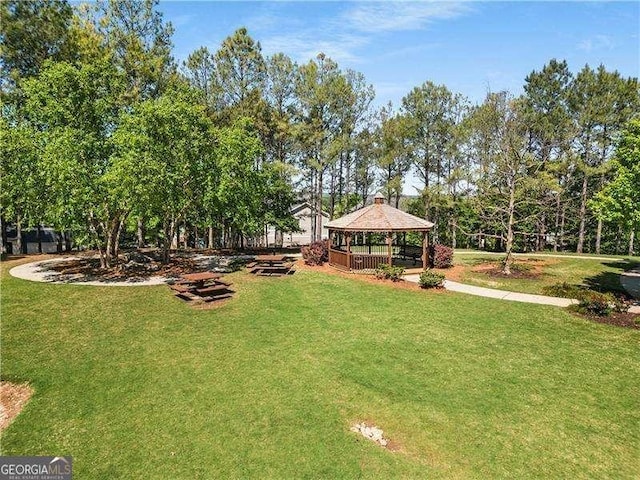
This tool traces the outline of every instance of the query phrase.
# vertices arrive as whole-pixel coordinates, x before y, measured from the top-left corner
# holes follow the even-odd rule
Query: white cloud
[[[610,36],[600,34],[590,38],[581,41],[577,46],[578,49],[588,52],[591,52],[595,50],[611,50],[615,48],[615,43]]]
[[[334,16],[317,18],[314,25],[298,23],[296,19],[286,15],[285,6],[277,3],[270,4],[270,9],[258,12],[261,20],[258,24],[264,27],[278,26],[278,33],[263,36],[261,43],[264,53],[269,54],[283,51],[299,62],[307,62],[321,52],[339,63],[347,62],[355,65],[365,60],[359,56],[359,49],[369,46],[375,41],[377,34],[398,31],[424,29],[430,22],[457,17],[472,10],[467,2],[429,2],[421,1],[403,2],[389,1],[385,2],[349,3]],[[435,45],[412,45],[396,51],[400,54],[407,54],[433,47]]]
[[[430,2],[422,1],[406,2],[391,1],[383,3],[367,3],[359,4],[343,14],[342,19],[351,27],[361,32],[371,33],[395,31],[418,30],[423,28],[429,23],[436,20],[455,18],[470,11],[469,3],[462,2]]]
[[[365,39],[359,36],[343,35],[333,36],[329,39],[320,37],[316,34],[298,32],[294,33],[273,36],[264,39],[261,43],[264,52],[268,55],[280,52],[285,52],[293,57],[294,60],[300,63],[305,63],[314,58],[321,52],[339,63],[343,62],[358,63],[359,57],[353,52],[358,48],[365,45],[367,43]]]

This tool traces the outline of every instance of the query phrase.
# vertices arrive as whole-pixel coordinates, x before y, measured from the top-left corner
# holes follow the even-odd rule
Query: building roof
[[[305,209],[313,210],[311,204],[305,201],[302,201],[304,202],[294,204],[292,207],[290,212],[294,215],[300,212]],[[322,210],[321,215],[324,217],[328,218],[331,216],[326,211]]]
[[[375,203],[327,223],[326,225],[329,230],[334,230],[360,232],[378,232],[401,231],[426,231],[432,229],[434,225],[433,223],[402,211],[384,203],[382,195],[376,195],[375,199]]]

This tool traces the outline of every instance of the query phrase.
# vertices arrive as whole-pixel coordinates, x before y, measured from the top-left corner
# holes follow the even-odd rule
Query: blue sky
[[[218,50],[222,40],[242,25],[247,27],[251,36],[261,43],[265,56],[282,51],[299,63],[305,63],[322,51],[342,67],[361,71],[376,90],[376,104],[381,105],[391,101],[397,106],[407,92],[427,80],[446,85],[450,90],[464,95],[474,102],[480,102],[488,90],[495,91],[506,89],[516,94],[521,92],[525,76],[533,70],[538,70],[552,58],[566,59],[575,73],[587,63],[594,67],[602,63],[610,70],[617,70],[625,76],[638,76],[640,72],[640,2],[459,2],[336,2],[275,2],[161,1],[159,8],[174,26],[174,53],[177,60],[184,60],[190,52],[204,45],[212,51]]]

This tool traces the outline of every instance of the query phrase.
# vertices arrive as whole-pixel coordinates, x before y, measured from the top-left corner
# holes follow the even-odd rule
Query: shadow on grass
[[[622,295],[628,296],[620,281],[621,274],[640,266],[640,262],[638,261],[626,259],[614,262],[603,262],[603,265],[610,268],[615,269],[615,271],[610,271],[602,272],[598,274],[584,279],[584,284],[588,286],[590,289],[605,293],[624,294]]]

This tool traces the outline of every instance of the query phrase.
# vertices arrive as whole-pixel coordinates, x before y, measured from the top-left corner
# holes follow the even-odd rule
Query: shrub
[[[627,311],[627,306],[625,301],[616,297],[610,293],[602,293],[590,290],[583,290],[578,297],[579,302],[577,308],[580,313],[589,314],[600,316],[607,316],[614,312],[623,312]]]
[[[328,241],[318,241],[312,243],[308,246],[301,247],[301,251],[304,261],[305,259],[305,264],[313,266],[317,265],[321,265],[327,261],[328,261],[328,255],[329,245]]]
[[[400,280],[404,272],[404,267],[400,266],[393,266],[386,264],[380,264],[376,269],[375,276],[380,279],[389,279],[395,282]]]
[[[438,288],[442,286],[445,278],[445,275],[441,273],[430,271],[432,270],[426,270],[420,274],[419,281],[418,283],[421,288]]]
[[[443,269],[452,267],[453,263],[453,249],[444,245],[439,244],[435,244],[430,247],[430,259],[431,267]]]

